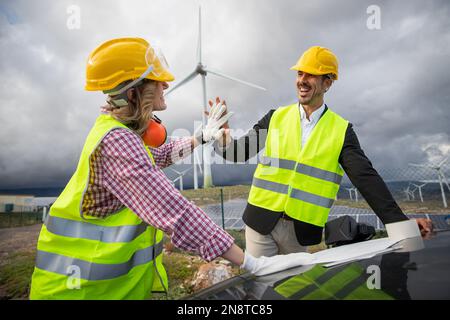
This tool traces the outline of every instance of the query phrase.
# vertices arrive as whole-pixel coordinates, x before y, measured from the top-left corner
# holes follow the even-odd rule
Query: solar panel
[[[225,228],[229,228],[233,226],[237,221],[239,219],[226,219],[225,222]]]
[[[434,225],[436,229],[450,229],[449,220],[445,220],[445,216],[443,215],[430,215],[430,219],[432,220]]]
[[[340,206],[336,205],[331,208],[328,220],[332,220],[344,215],[348,215],[355,219],[359,223],[365,223],[373,226],[378,230],[384,230],[384,225],[383,224],[373,211],[369,209]],[[241,230],[245,228],[245,224],[242,220],[242,215],[246,206],[247,202],[245,199],[235,199],[224,202],[224,211],[225,229]],[[428,218],[432,220],[435,228],[438,229],[449,229],[450,227],[449,223],[445,219],[446,215],[434,214],[414,214],[416,213],[406,215],[410,218]],[[215,223],[222,226],[222,211],[220,203],[202,207],[208,216],[212,218]]]

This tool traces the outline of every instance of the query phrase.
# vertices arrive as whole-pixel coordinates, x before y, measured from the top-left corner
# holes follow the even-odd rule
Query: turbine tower
[[[406,197],[406,201],[416,200],[415,199],[414,194],[414,190],[411,190],[411,183],[409,183],[407,187],[408,188],[403,189],[404,194],[405,192]]]
[[[440,186],[443,203],[444,207],[446,208],[448,207],[446,198],[443,185],[444,181],[450,193],[450,186],[444,173],[442,170],[442,167],[448,159],[448,157],[445,157],[438,165],[424,164],[416,164],[410,163],[409,165],[411,166],[425,168],[429,168],[435,170],[438,177]]]
[[[354,199],[357,203],[358,201],[358,192],[356,187],[353,187],[349,188],[345,188],[349,191],[350,199],[351,200],[353,200],[353,196],[352,195],[354,191],[355,194],[355,199]]]
[[[353,188],[355,195],[355,201],[358,202],[358,191],[356,187],[354,188]]]
[[[353,188],[346,188],[347,191],[348,189],[350,200],[353,200],[353,195],[352,197],[353,192],[352,194],[353,190]]]
[[[413,185],[417,188],[414,190],[418,190],[420,199],[422,203],[424,202],[423,197],[422,191],[422,187],[423,187],[428,183],[424,183],[420,185],[416,184],[411,184]]]
[[[198,24],[199,28],[198,33],[197,60],[198,60],[197,65],[193,71],[176,85],[166,92],[165,96],[169,95],[172,92],[183,85],[189,82],[199,75],[201,76],[203,96],[203,102],[202,123],[204,128],[206,125],[206,121],[205,112],[207,112],[207,101],[206,80],[206,76],[210,74],[237,82],[245,85],[265,91],[266,89],[255,84],[245,81],[236,78],[225,74],[220,71],[214,70],[203,64],[202,55],[202,43],[201,20],[201,7],[199,7],[199,17]],[[211,147],[208,145],[202,145],[203,153],[203,188],[213,187],[213,183],[210,162]],[[194,189],[198,189],[198,181],[195,161],[196,163],[196,150],[194,149],[193,165],[194,173]]]

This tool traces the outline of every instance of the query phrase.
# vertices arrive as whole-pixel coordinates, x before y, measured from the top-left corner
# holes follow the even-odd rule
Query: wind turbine
[[[422,203],[424,202],[422,192],[422,187],[423,187],[428,183],[424,183],[420,185],[418,185],[413,183],[412,185],[416,187],[416,189],[414,189],[419,191],[419,196]]]
[[[197,65],[191,73],[165,93],[165,97],[172,92],[183,85],[189,82],[199,75],[201,75],[203,95],[203,104],[204,112],[202,112],[202,122],[204,128],[206,125],[206,121],[205,112],[207,112],[207,101],[206,80],[206,76],[210,74],[237,82],[245,85],[265,91],[266,89],[253,83],[247,82],[225,74],[223,72],[212,69],[203,64],[202,55],[202,43],[201,20],[201,7],[199,7],[199,16],[198,24],[199,28],[198,33],[197,60],[198,59]],[[204,165],[203,174],[203,188],[213,187],[213,183],[210,162],[210,145],[203,145],[203,167]],[[197,174],[195,164],[196,160],[195,155],[193,159],[194,177],[194,189],[198,188]],[[194,156],[196,152],[194,149]]]
[[[192,167],[189,167],[189,168],[182,171],[178,171],[172,168],[169,169],[171,170],[178,174],[178,176],[177,178],[173,180],[173,184],[174,183],[178,180],[179,180],[179,190],[182,191],[183,191],[183,177],[188,171],[192,169]]]
[[[354,189],[355,197],[355,201],[358,202],[358,192],[357,188],[352,188]]]
[[[358,202],[358,196],[357,189],[354,187],[350,188],[346,188],[349,192],[350,200],[353,200],[353,196],[352,195],[354,191],[355,193],[355,201]]]
[[[353,188],[346,188],[347,191],[348,189],[350,200],[353,200],[353,198],[352,194]]]
[[[408,188],[406,188],[402,190],[405,194],[406,196],[406,200],[409,201],[413,200],[415,199],[414,195],[414,191],[411,191],[410,189],[411,183],[409,183],[407,187]]]
[[[448,207],[443,185],[444,181],[450,193],[450,186],[442,170],[442,167],[444,164],[448,159],[448,157],[445,157],[440,163],[436,165],[426,164],[417,164],[409,163],[410,166],[425,168],[429,168],[435,170],[438,177],[441,190],[442,198],[444,207],[446,208]]]

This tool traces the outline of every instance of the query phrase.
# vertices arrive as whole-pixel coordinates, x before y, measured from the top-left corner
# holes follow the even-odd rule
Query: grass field
[[[195,189],[185,190],[180,192],[187,198],[198,206],[210,204],[220,203],[221,199],[221,188],[223,191],[223,200],[225,201],[233,199],[247,199],[249,194],[250,186],[244,185],[238,185],[234,186],[214,187],[206,189],[201,189],[193,190]]]
[[[0,213],[0,228],[7,228],[16,227],[41,223],[42,219],[42,212],[15,212],[13,213]]]

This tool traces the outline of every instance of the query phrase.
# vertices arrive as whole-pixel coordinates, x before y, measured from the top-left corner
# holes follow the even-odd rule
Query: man
[[[296,87],[299,102],[269,112],[244,136],[237,140],[231,139],[229,129],[225,130],[224,139],[220,139],[215,146],[216,151],[226,159],[234,162],[245,161],[254,156],[265,146],[265,153],[254,174],[247,206],[242,218],[246,224],[246,246],[249,253],[255,257],[306,251],[306,246],[321,243],[322,231],[333,202],[336,197],[344,171],[384,224],[407,220],[383,181],[361,148],[350,123],[332,111],[324,102],[324,95],[338,78],[338,61],[335,55],[327,48],[315,46],[308,49],[291,69],[297,71]],[[427,219],[416,219],[420,229],[424,232],[432,232],[432,222]],[[242,155],[237,151],[246,151]]]

